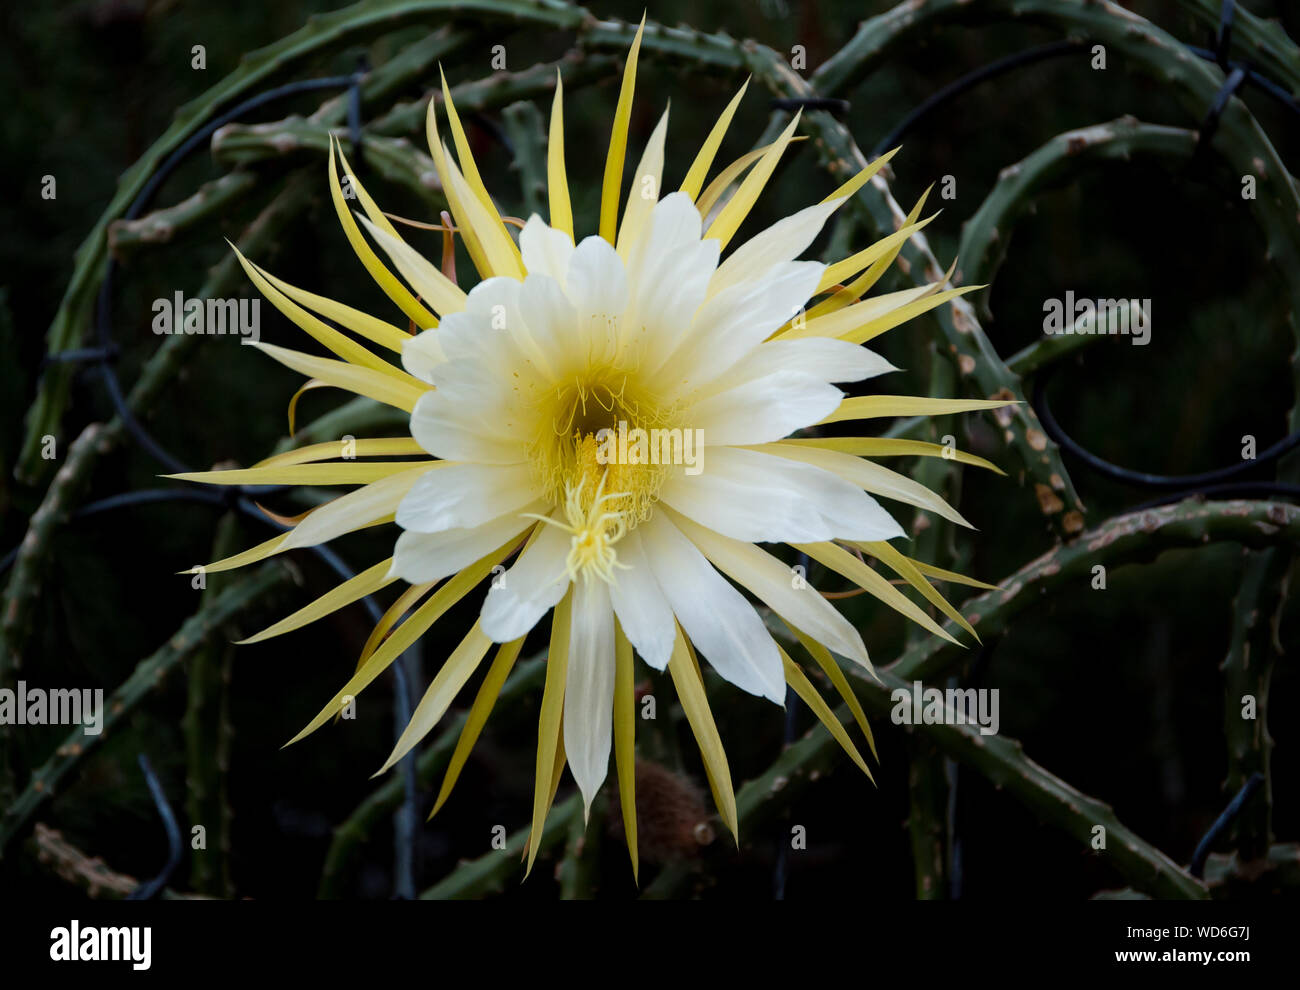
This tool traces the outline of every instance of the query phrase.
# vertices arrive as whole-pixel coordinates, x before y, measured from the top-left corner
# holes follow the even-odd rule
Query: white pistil
[[[628,532],[623,512],[602,512],[602,506],[608,501],[628,496],[623,492],[603,494],[606,475],[602,475],[591,505],[584,510],[581,497],[586,480],[582,479],[577,486],[567,485],[564,511],[568,522],[530,512],[524,515],[558,527],[572,536],[570,550],[566,560],[566,571],[571,581],[576,581],[580,574],[586,581],[593,574],[610,584],[615,582],[614,568],[629,569],[627,565],[618,562],[614,545]]]

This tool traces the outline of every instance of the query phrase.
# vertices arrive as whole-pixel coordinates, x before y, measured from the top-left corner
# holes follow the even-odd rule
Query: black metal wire
[[[1204,154],[1217,131],[1220,118],[1230,99],[1246,79],[1247,70],[1240,66],[1234,66],[1230,70],[1224,83],[1216,95],[1198,131],[1197,142],[1193,152],[1193,160]]]
[[[1060,426],[1051,409],[1046,396],[1046,385],[1056,370],[1050,367],[1042,369],[1036,377],[1032,402],[1045,431],[1052,440],[1097,472],[1113,479],[1133,486],[1172,490],[1202,489],[1225,481],[1273,462],[1300,445],[1300,432],[1293,433],[1272,445],[1252,460],[1244,460],[1225,468],[1187,475],[1160,475],[1123,468],[1103,459],[1085,448],[1066,433]]]
[[[1190,874],[1197,879],[1203,878],[1205,865],[1212,846],[1234,821],[1250,798],[1265,782],[1262,774],[1254,772],[1205,834],[1196,847],[1189,869]]]
[[[1227,73],[1229,62],[1229,53],[1233,23],[1236,10],[1235,0],[1223,0],[1220,13],[1220,19],[1214,38],[1214,59]]]
[[[126,900],[150,900],[160,893],[180,863],[183,849],[180,830],[173,811],[146,755],[142,752],[138,754],[138,761],[156,808],[163,823],[168,845],[168,858],[162,870],[152,880],[142,883],[126,896]]]
[[[1233,63],[1234,67],[1243,69],[1245,76],[1245,82],[1251,85],[1270,96],[1285,108],[1300,116],[1300,102],[1286,89],[1259,72],[1257,68],[1245,63]],[[1188,51],[1205,60],[1217,62],[1217,56],[1213,50],[1188,45]]]
[[[962,76],[930,96],[914,109],[891,131],[875,145],[869,157],[873,159],[899,144],[901,138],[923,118],[941,105],[971,89],[985,81],[1015,69],[1056,57],[1084,50],[1084,42],[1065,40],[1042,45],[1005,57]]]
[[[874,158],[900,143],[902,137],[922,119],[940,106],[987,80],[1019,68],[1073,52],[1088,50],[1088,41],[1062,40],[1015,53],[968,73],[934,93],[914,109],[891,131],[874,146],[869,157]],[[1215,62],[1223,68],[1227,77],[1201,125],[1201,142],[1208,143],[1231,96],[1245,83],[1259,89],[1299,116],[1300,103],[1284,88],[1265,76],[1255,67],[1245,63],[1228,61],[1226,57],[1227,46],[1231,33],[1231,12],[1228,12],[1226,29],[1222,24],[1215,49],[1188,46],[1188,51],[1205,60]],[[790,103],[786,110],[819,102],[816,97],[805,100],[772,101],[773,108],[782,103]],[[1225,0],[1225,7],[1232,7],[1232,0]]]

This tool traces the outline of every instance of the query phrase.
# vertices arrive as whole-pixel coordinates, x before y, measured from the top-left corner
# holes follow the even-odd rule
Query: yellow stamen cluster
[[[628,429],[662,427],[673,419],[672,412],[637,388],[627,372],[606,367],[590,369],[581,379],[565,383],[544,399],[538,411],[538,421],[548,424],[533,444],[531,462],[540,487],[554,506],[566,504],[576,491],[581,514],[591,514],[598,488],[612,493],[601,497],[612,503],[605,511],[617,511],[628,530],[649,517],[668,472],[667,464],[624,463],[619,457],[600,456],[615,449],[620,422]]]

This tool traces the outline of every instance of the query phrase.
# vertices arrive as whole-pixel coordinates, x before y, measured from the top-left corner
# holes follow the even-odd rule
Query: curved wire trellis
[[[1121,468],[1092,453],[1067,434],[1054,417],[1045,393],[1054,368],[1044,367],[1035,375],[1033,405],[1048,435],[1056,444],[1101,474],[1130,485],[1167,492],[1140,509],[1186,498],[1189,494],[1210,495],[1258,493],[1300,499],[1300,486],[1276,481],[1231,480],[1276,461],[1300,445],[1300,431],[1278,441],[1254,459],[1222,469],[1181,476],[1163,476]],[[360,84],[366,67],[352,74],[290,83],[248,98],[202,126],[163,161],[122,215],[125,221],[139,218],[167,178],[183,160],[208,141],[218,129],[273,101],[312,90],[347,89],[347,121],[354,149],[362,143]],[[111,317],[116,262],[110,256],[97,297],[94,319],[97,347],[69,349],[49,355],[45,361],[93,362],[98,367],[111,403],[126,430],[143,450],[174,473],[187,468],[141,425],[126,401],[112,363],[119,351],[112,336]],[[1251,85],[1298,115],[1300,102],[1253,64],[1229,58],[1236,7],[1234,0],[1224,0],[1211,48],[1184,47],[1196,57],[1219,64],[1226,76],[1199,129],[1196,154],[1208,145],[1232,96],[1243,85]],[[1087,42],[1071,38],[1010,55],[959,78],[922,102],[877,144],[874,155],[894,145],[926,115],[983,82],[1019,68],[1086,49]],[[220,492],[191,489],[154,489],[125,493],[91,503],[70,514],[74,521],[125,508],[175,500],[192,501],[228,509],[280,529],[289,528],[269,518],[248,496],[283,491],[283,486],[243,486]],[[402,761],[404,798],[397,814],[397,897],[414,896],[413,848],[416,818],[416,755],[414,750]],[[179,832],[161,788],[143,753],[139,761],[168,833],[170,853],[165,871],[131,896],[144,897],[157,895],[179,860]],[[1192,861],[1192,875],[1200,877],[1209,848],[1263,780],[1252,777],[1201,841]],[[849,109],[848,100],[817,96],[771,100],[773,111],[824,110],[838,117]],[[407,669],[402,661],[393,665],[397,734],[412,711]],[[319,545],[312,551],[344,580],[355,574],[333,551]],[[509,150],[511,139],[490,119],[470,111],[467,115]],[[785,860],[778,858],[774,888],[778,897],[785,895]],[[0,559],[0,574],[12,565],[18,548]],[[363,601],[374,620],[381,612],[369,596]],[[793,721],[787,719],[786,742],[793,739]]]

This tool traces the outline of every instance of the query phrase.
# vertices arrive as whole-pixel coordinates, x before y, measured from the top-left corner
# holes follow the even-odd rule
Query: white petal
[[[583,796],[585,813],[607,774],[612,731],[612,714],[615,668],[614,645],[614,620],[606,584],[598,579],[592,578],[575,583],[565,693],[563,726],[565,751],[569,766]]]
[[[424,450],[433,456],[449,460],[499,464],[514,464],[528,460],[528,446],[518,437],[502,433],[487,424],[483,417],[468,413],[452,391],[438,390],[426,393],[417,402],[410,421],[411,434]]]
[[[440,389],[465,386],[473,376],[475,392],[488,386],[492,404],[497,407],[516,402],[532,403],[545,388],[549,365],[531,331],[532,314],[528,311],[522,283],[513,278],[494,276],[481,282],[468,294],[464,311],[446,316],[438,329],[438,343],[446,357],[444,363],[432,367],[429,380]],[[550,281],[546,276],[536,276],[545,281]]]
[[[764,452],[819,466],[872,493],[934,512],[962,526],[973,528],[971,524],[951,505],[924,485],[906,476],[865,458],[800,444],[774,443],[761,448]]]
[[[628,304],[628,281],[623,262],[612,245],[599,236],[591,236],[584,239],[574,251],[565,282],[565,291],[576,312],[576,321],[571,344],[583,357],[597,363],[612,358],[617,343],[619,320]]]
[[[777,558],[750,543],[729,539],[686,520],[677,519],[678,523],[709,560],[793,625],[837,653],[869,667],[867,651],[859,633],[825,598]]]
[[[403,498],[412,487],[428,473],[445,469],[431,463],[430,466],[401,472],[368,484],[315,509],[292,530],[283,544],[281,549],[315,546],[357,529],[395,511]]]
[[[728,372],[707,387],[707,391],[721,390],[783,370],[802,373],[828,383],[858,381],[899,370],[880,355],[861,346],[830,338],[807,338],[795,340],[776,340],[762,343]]]
[[[733,285],[761,280],[772,266],[796,259],[813,241],[820,232],[826,221],[844,203],[842,199],[808,207],[777,222],[736,249],[718,269],[709,283],[709,296],[713,295]]]
[[[446,356],[438,340],[438,329],[427,329],[404,342],[401,357],[402,365],[408,373],[425,382],[432,384],[433,369],[446,361]]]
[[[561,283],[546,275],[529,275],[523,283],[519,298],[521,308],[528,314],[526,318],[529,334],[537,349],[536,360],[539,368],[553,379],[566,374],[578,362],[585,359],[586,355],[577,353],[573,345],[573,335],[577,320],[576,311],[561,287]]]
[[[566,276],[565,291],[580,315],[593,314],[616,316],[622,313],[627,303],[628,285],[624,265],[613,247],[601,237],[593,235],[583,239],[573,253]]]
[[[627,267],[631,297],[624,319],[623,337],[625,346],[634,347],[634,359],[650,368],[659,367],[690,329],[696,312],[704,301],[709,281],[717,265],[720,247],[716,239],[701,241],[701,218],[693,202],[684,192],[671,194],[655,206],[648,222],[646,232],[633,250]]]
[[[795,316],[814,291],[825,266],[815,262],[788,262],[771,267],[760,281],[735,285],[710,298],[697,312],[689,335],[661,371],[666,378],[685,391],[714,379],[726,372],[786,322]]]
[[[471,528],[511,511],[517,511],[537,498],[539,493],[534,490],[531,465],[527,463],[506,466],[458,463],[439,468],[435,474],[420,478],[401,500],[396,512],[396,521],[403,529],[426,533],[433,533],[452,528]]]
[[[611,602],[625,635],[648,665],[660,671],[665,669],[670,658],[675,638],[675,624],[672,610],[651,569],[638,531],[633,530],[616,545],[618,562],[627,568],[617,568],[614,583],[610,589]]]
[[[500,366],[514,362],[512,327],[517,330],[526,324],[519,305],[520,282],[512,278],[497,276],[480,281],[468,294],[464,310],[444,317],[439,327],[439,340],[449,361],[471,359]]]
[[[821,468],[743,448],[709,448],[702,473],[692,476],[678,471],[667,480],[661,492],[662,501],[701,525],[732,538],[749,542],[811,543],[836,539],[885,540],[905,535],[901,528],[877,502],[855,485]]]
[[[711,396],[696,404],[690,415],[689,427],[703,430],[703,441],[709,445],[747,445],[769,442],[786,437],[794,431],[818,422],[837,409],[844,395],[835,387],[800,373],[782,371],[747,382],[735,388]]]
[[[700,215],[694,203],[686,193],[674,192],[660,200],[652,209],[645,234],[631,252],[627,267],[629,272],[644,273],[643,266],[658,258],[677,253],[701,242],[702,232],[702,223]]]
[[[510,642],[528,633],[546,613],[559,602],[570,583],[565,564],[571,543],[571,536],[555,526],[543,523],[543,528],[510,568],[493,581],[480,614],[481,629],[495,642]]]
[[[658,513],[638,529],[650,565],[677,618],[695,646],[720,675],[743,690],[783,705],[785,690],[783,665],[777,648],[753,606],[722,577],[664,513]]]
[[[545,224],[535,213],[528,220],[520,234],[519,241],[523,261],[528,274],[537,273],[547,275],[563,286],[574,247],[568,235]]]
[[[454,529],[432,534],[403,531],[397,540],[390,574],[414,585],[434,581],[453,574],[480,559],[532,525],[537,525],[536,520],[511,512],[473,529]],[[537,501],[525,511],[537,511],[543,504]]]

